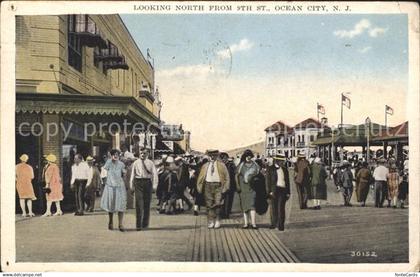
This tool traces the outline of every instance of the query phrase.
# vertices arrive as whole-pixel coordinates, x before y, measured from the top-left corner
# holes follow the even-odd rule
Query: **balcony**
[[[129,68],[125,60],[125,58],[122,54],[121,56],[121,60],[119,61],[110,60],[108,61],[104,61],[104,69],[119,69],[128,70]]]
[[[78,37],[79,37],[81,44],[90,47],[98,47],[102,49],[107,48],[108,44],[103,35],[98,28],[95,22],[87,15],[80,14],[76,15],[70,15],[69,20],[69,33]]]
[[[296,145],[297,148],[302,148],[306,147],[306,146],[305,142],[297,142]]]
[[[114,44],[109,41],[108,40],[107,47],[103,49],[96,49],[94,55],[95,62],[103,61],[105,62],[112,63],[125,62],[125,58],[124,56],[120,54],[118,49]]]

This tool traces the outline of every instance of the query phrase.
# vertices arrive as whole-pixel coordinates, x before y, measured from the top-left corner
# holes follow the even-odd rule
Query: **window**
[[[68,18],[68,61],[69,65],[73,67],[75,69],[81,72],[82,70],[82,46],[80,40],[80,39],[76,34],[75,32],[76,28],[76,15],[69,15]]]
[[[101,70],[104,75],[107,75],[107,70],[105,66],[104,67],[104,62],[99,60],[100,59],[95,58],[96,57],[100,55],[100,51],[99,47],[95,47],[94,49],[94,66],[99,69]]]

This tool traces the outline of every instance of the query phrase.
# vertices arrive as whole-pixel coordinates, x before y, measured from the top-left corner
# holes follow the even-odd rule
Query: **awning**
[[[333,142],[333,140],[335,144],[339,138],[338,137],[334,137],[334,139],[331,137],[322,137],[324,138],[319,138],[311,143],[313,145],[326,145],[334,143]]]
[[[16,93],[16,112],[29,113],[71,114],[90,115],[111,115],[126,116],[132,118],[134,121],[159,124],[160,120],[152,112],[147,109],[133,97],[127,96],[95,95],[71,94],[43,93]]]
[[[160,140],[157,140],[156,145],[156,147],[154,151],[158,153],[168,153],[166,154],[172,153],[172,150],[167,146]]]

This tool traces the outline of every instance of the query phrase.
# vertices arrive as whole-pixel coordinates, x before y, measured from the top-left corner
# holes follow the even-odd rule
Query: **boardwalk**
[[[343,207],[341,196],[329,182],[328,187],[328,201],[321,210],[299,210],[297,204],[296,191],[292,190],[292,196],[287,205],[288,218],[285,232],[268,229],[268,219],[267,215],[257,217],[258,230],[242,229],[242,217],[239,211],[237,198],[232,219],[222,221],[222,229],[208,230],[204,209],[197,218],[190,213],[170,216],[157,214],[154,208],[151,217],[151,228],[146,231],[136,232],[133,228],[135,224],[134,210],[129,210],[123,221],[129,232],[107,231],[107,214],[98,209],[94,214],[78,217],[68,214],[60,217],[48,218],[35,217],[30,219],[17,217],[16,226],[16,256],[18,262],[78,262],[162,261],[217,262],[294,263],[298,262],[325,263],[408,262],[408,209],[372,208],[372,198],[368,203],[371,207]],[[367,257],[352,255],[351,251],[358,251],[376,255]]]
[[[287,262],[290,263],[299,262],[296,256],[288,249],[270,229],[263,229],[255,230],[249,229],[245,230],[240,228],[241,224],[238,220],[230,219],[224,221],[223,228],[217,229],[208,229],[206,217],[197,217],[195,226],[192,237],[187,250],[186,261],[217,262],[252,262],[256,263],[260,262],[267,263]]]

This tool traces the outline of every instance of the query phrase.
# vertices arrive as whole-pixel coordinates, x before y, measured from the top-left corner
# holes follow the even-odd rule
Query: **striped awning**
[[[134,121],[159,124],[160,120],[150,111],[146,108],[136,99],[130,96],[94,95],[70,94],[46,93],[16,93],[16,113],[37,113],[64,114],[97,115],[126,116],[132,118]]]

